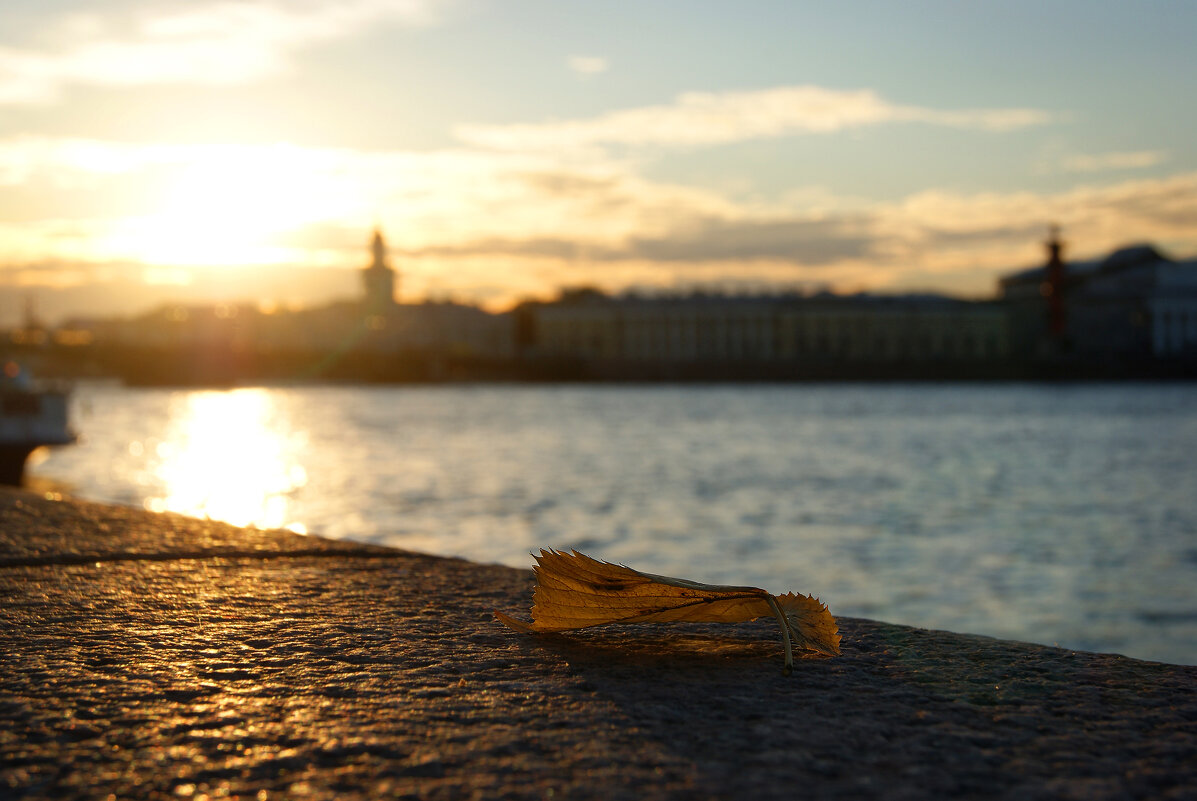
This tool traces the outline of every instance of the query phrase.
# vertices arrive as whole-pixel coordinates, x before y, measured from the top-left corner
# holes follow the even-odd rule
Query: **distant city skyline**
[[[6,9],[0,51],[0,326],[18,320],[29,295],[47,317],[137,312],[167,300],[259,300],[311,306],[357,295],[373,228],[385,233],[404,301],[448,296],[494,309],[582,284],[605,289],[824,285],[838,291],[934,291],[968,297],[991,296],[998,276],[1041,260],[1048,223],[1061,224],[1069,258],[1090,258],[1144,240],[1179,258],[1197,254],[1197,86],[1197,5],[1176,3],[1011,2],[1000,4],[745,1],[737,4],[454,0],[115,0],[101,4],[55,0]]]

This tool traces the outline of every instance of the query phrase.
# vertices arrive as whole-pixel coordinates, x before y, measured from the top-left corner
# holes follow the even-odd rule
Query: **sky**
[[[249,301],[296,307],[355,296],[375,225],[386,235],[403,302],[450,298],[495,309],[583,284],[611,291],[808,289],[889,292],[929,291],[990,298],[1001,275],[1040,262],[1049,223],[1061,225],[1069,258],[1094,258],[1128,243],[1148,242],[1179,259],[1197,254],[1197,6],[1188,2],[806,2],[795,0],[5,0],[0,37],[0,325],[18,320],[29,297],[46,320],[139,313],[164,302]]]

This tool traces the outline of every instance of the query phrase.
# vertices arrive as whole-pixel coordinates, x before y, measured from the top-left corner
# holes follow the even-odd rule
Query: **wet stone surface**
[[[780,636],[768,622],[731,626],[676,625],[609,627],[566,636],[531,637],[510,632],[492,620],[493,608],[525,615],[534,583],[530,572],[394,551],[384,553],[280,533],[246,532],[218,524],[0,492],[0,689],[0,798],[796,798],[1197,798],[1197,669],[842,618],[845,654],[838,659],[801,661],[790,678],[782,676]],[[72,533],[70,540],[45,529],[48,520]]]

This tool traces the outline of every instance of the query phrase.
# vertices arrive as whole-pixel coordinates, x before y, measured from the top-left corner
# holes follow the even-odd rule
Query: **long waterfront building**
[[[370,374],[383,378],[396,373],[387,364],[416,360],[468,362],[467,376],[484,364],[505,365],[477,375],[598,378],[983,377],[1041,377],[1064,373],[1118,376],[1164,365],[1175,374],[1197,374],[1197,260],[1174,261],[1146,244],[1121,249],[1100,260],[1065,263],[1062,244],[1053,230],[1046,264],[1011,274],[1000,280],[996,300],[968,301],[936,295],[758,295],[612,296],[590,289],[566,290],[552,302],[528,302],[503,315],[458,303],[399,304],[393,295],[398,275],[389,263],[381,231],[370,239],[370,263],[362,271],[363,297],[303,310],[266,313],[251,305],[170,306],[134,319],[78,321],[66,333],[87,334],[76,341],[120,351],[192,355],[214,363],[238,362],[223,373],[260,372],[283,360],[337,354],[346,368],[329,376],[350,377],[368,365]]]

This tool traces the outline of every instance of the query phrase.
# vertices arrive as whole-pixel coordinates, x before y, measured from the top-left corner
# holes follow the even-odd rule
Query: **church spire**
[[[381,268],[388,269],[386,247],[381,231],[379,227],[375,227],[371,247],[373,260],[370,268],[376,269]]]
[[[371,243],[372,262],[362,272],[365,294],[365,304],[368,312],[372,314],[384,314],[396,306],[394,297],[396,278],[395,270],[388,264],[387,248],[380,228],[375,227]]]
[[[1049,230],[1049,239],[1047,243],[1048,259],[1046,270],[1046,280],[1042,290],[1048,301],[1049,330],[1053,338],[1060,340],[1065,332],[1065,314],[1064,295],[1066,280],[1066,267],[1063,260],[1063,244],[1060,238],[1060,227],[1052,223]]]

